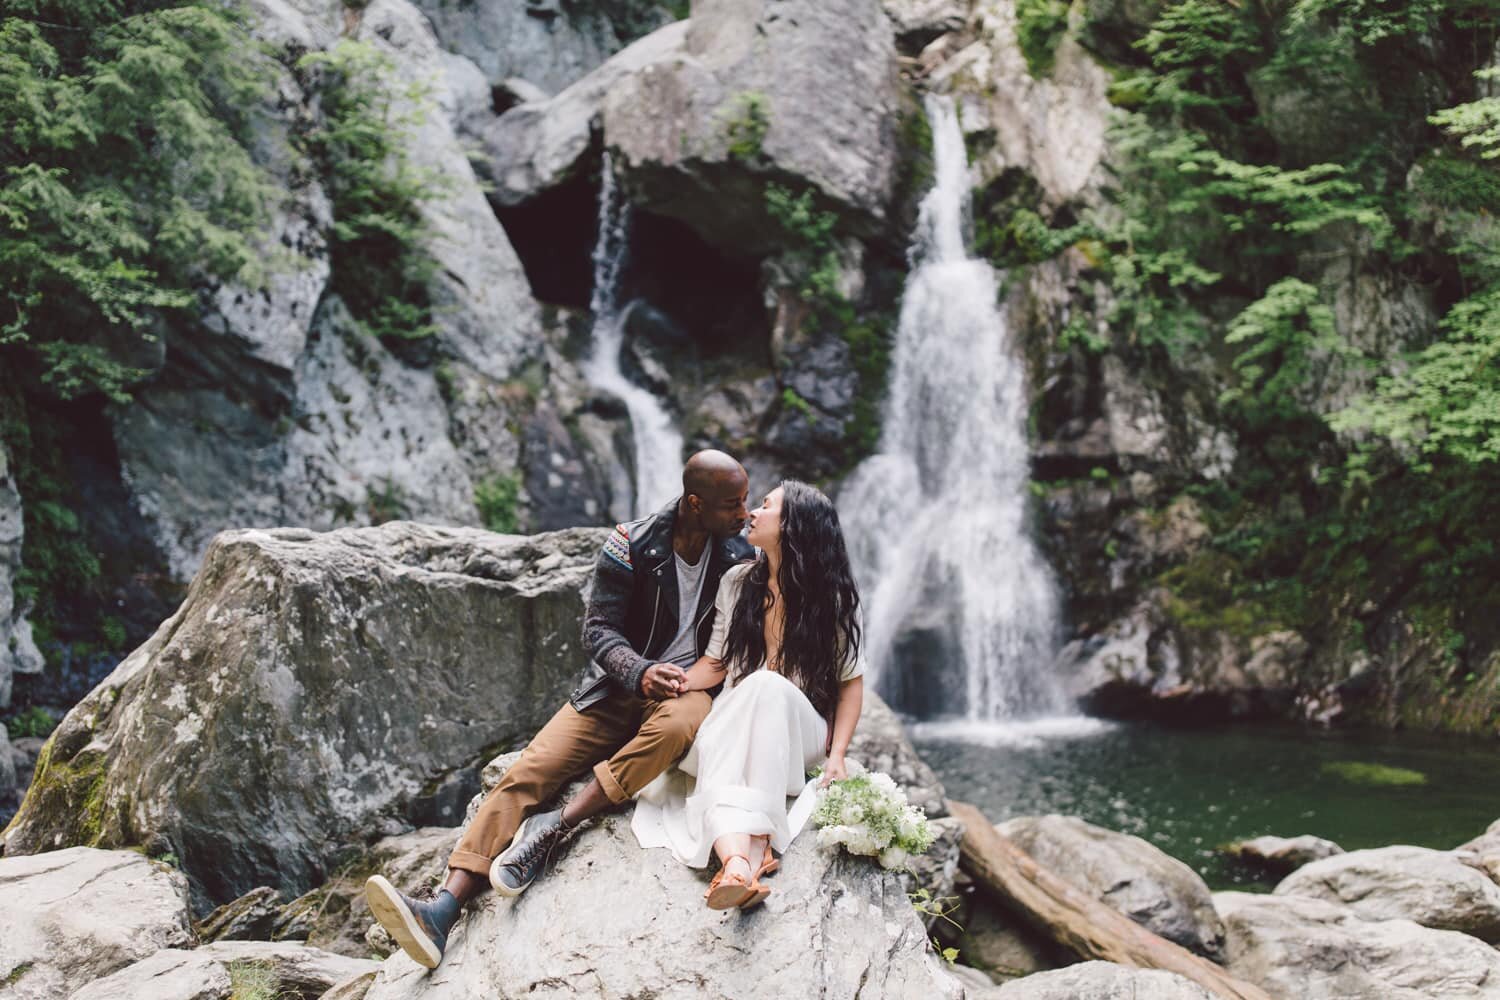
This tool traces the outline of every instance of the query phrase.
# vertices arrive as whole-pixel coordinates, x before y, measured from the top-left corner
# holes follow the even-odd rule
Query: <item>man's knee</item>
[[[692,691],[660,703],[651,716],[648,726],[656,731],[662,739],[671,742],[681,742],[684,747],[692,741],[712,706],[712,699],[703,691]]]

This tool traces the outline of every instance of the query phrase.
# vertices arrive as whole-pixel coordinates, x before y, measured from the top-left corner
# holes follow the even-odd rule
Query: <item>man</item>
[[[382,875],[369,878],[366,893],[372,913],[412,959],[432,969],[440,962],[450,931],[465,904],[490,887],[507,896],[519,895],[541,874],[555,846],[585,819],[631,798],[686,752],[712,703],[706,691],[686,691],[686,669],[702,654],[712,630],[716,592],[724,571],[754,554],[739,534],[746,521],[747,473],[727,454],[709,450],[692,455],[683,470],[683,496],[656,514],[615,528],[598,557],[583,623],[583,641],[591,656],[590,667],[569,700],[537,734],[485,800],[448,862],[449,876],[437,899],[421,902],[399,893]],[[572,777],[591,767],[593,776],[584,789],[559,809],[535,815],[536,808]]]

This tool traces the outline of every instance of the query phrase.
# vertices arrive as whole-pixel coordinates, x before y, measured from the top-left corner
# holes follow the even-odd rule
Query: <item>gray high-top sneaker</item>
[[[449,932],[462,911],[459,902],[445,890],[435,900],[419,901],[398,892],[387,879],[380,875],[373,875],[366,882],[366,899],[373,916],[412,959],[427,968],[436,968],[443,956]]]
[[[491,885],[497,893],[509,897],[519,896],[543,872],[553,850],[571,831],[563,822],[561,808],[549,812],[536,814],[526,819],[519,827],[509,847],[493,860],[489,873]]]

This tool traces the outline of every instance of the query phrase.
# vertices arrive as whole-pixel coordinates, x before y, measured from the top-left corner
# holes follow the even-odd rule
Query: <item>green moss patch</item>
[[[1353,783],[1369,786],[1410,786],[1426,784],[1427,778],[1423,773],[1413,770],[1368,762],[1350,761],[1332,761],[1323,763],[1321,770],[1325,774],[1332,775]]]

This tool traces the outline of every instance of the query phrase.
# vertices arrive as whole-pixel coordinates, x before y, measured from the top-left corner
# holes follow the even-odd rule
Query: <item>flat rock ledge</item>
[[[812,835],[798,836],[770,883],[775,891],[763,905],[751,911],[708,911],[702,898],[710,873],[686,868],[663,850],[642,850],[630,829],[628,811],[590,824],[562,849],[549,873],[515,901],[486,897],[455,929],[443,964],[429,972],[399,952],[386,960],[365,1000],[480,1000],[574,996],[678,998],[722,997],[727,1000],[814,997],[960,999],[964,990],[938,959],[898,877],[868,861],[819,850]]]
[[[28,857],[0,858],[0,995],[9,1000],[51,1000],[68,995],[70,990],[165,949],[190,947],[194,942],[190,923],[187,880],[172,868],[131,851],[103,851],[80,847]]]
[[[1431,928],[1464,932],[1491,943],[1500,941],[1500,885],[1453,853],[1412,846],[1394,846],[1356,851],[1308,864],[1283,880],[1275,889],[1275,894],[1321,899],[1346,905],[1358,916],[1371,920],[1406,919]]]
[[[240,1000],[247,997],[273,997],[277,1000],[318,1000],[337,983],[372,973],[379,963],[339,955],[298,944],[242,941],[223,941],[192,950],[166,949],[108,976],[98,979],[70,995],[70,1000]]]
[[[1307,897],[1223,892],[1214,894],[1213,902],[1226,923],[1226,967],[1232,975],[1260,986],[1274,996],[1298,1000],[1497,1000],[1500,996],[1500,951],[1469,935],[1424,927],[1409,920],[1365,920],[1347,906]]]

